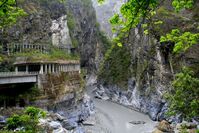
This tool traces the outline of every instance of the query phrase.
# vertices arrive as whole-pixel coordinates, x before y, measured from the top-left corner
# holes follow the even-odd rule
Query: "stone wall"
[[[65,72],[54,74],[45,74],[39,75],[40,84],[41,88],[38,89],[40,89],[39,96],[35,98],[37,100],[32,103],[33,104],[40,107],[45,108],[53,109],[56,108],[56,104],[57,105],[64,102],[72,104],[73,102],[74,106],[76,102],[81,100],[83,97],[84,84],[80,75],[78,71],[74,72]]]

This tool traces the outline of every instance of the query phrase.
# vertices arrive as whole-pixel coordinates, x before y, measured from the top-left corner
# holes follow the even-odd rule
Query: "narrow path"
[[[93,126],[88,127],[87,130],[90,133],[151,133],[154,128],[155,124],[147,115],[134,111],[122,106],[112,102],[93,98],[94,103],[96,108],[96,112],[94,116],[92,116],[95,122],[95,125]],[[139,124],[135,125],[130,123],[128,123],[133,121],[143,121],[147,123],[143,124]]]

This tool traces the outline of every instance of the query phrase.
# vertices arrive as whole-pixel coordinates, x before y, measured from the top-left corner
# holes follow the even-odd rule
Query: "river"
[[[144,114],[130,109],[120,105],[112,102],[99,99],[93,98],[94,104],[95,104],[96,112],[90,119],[95,123],[94,126],[88,126],[86,127],[86,131],[89,133],[151,133],[154,128],[154,127],[156,124],[156,122],[153,122],[148,116]],[[129,123],[133,121],[134,122],[140,121],[146,123],[139,124],[135,124]]]

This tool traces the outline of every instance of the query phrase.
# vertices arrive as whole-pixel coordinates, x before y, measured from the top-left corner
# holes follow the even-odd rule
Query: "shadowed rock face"
[[[96,26],[96,16],[95,11],[90,0],[67,0],[67,7],[68,11],[67,12],[72,16],[75,26],[71,26],[71,28],[69,28],[71,37],[72,37],[72,42],[76,41],[78,42],[78,46],[76,48],[78,53],[79,51],[81,59],[81,65],[82,67],[86,67],[88,70],[89,71],[96,71],[95,63],[96,47],[98,41],[99,43],[98,34],[98,30]]]

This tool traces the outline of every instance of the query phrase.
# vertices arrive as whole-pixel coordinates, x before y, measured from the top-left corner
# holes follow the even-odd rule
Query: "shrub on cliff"
[[[190,70],[187,68],[183,68],[182,72],[177,74],[175,79],[172,84],[173,88],[173,89],[167,96],[168,100],[170,105],[168,113],[169,115],[182,114],[182,117],[188,120],[194,117],[199,117],[199,78],[194,77],[194,73]]]
[[[41,129],[38,126],[39,118],[42,118],[46,116],[46,112],[45,112],[42,110],[38,108],[32,107],[27,107],[24,111],[22,115],[20,115],[16,114],[7,119],[6,125],[6,129],[9,130],[13,130],[17,128],[21,128],[24,130],[21,132],[32,133],[36,133]]]

